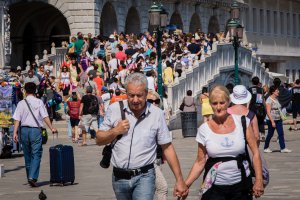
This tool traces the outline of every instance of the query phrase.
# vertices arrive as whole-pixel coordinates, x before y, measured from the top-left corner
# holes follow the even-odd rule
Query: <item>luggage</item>
[[[50,186],[53,186],[53,184],[59,184],[63,187],[66,183],[70,183],[73,184],[75,179],[75,171],[74,158],[73,147],[71,146],[59,144],[59,145],[54,146],[50,147],[49,151],[50,159]]]

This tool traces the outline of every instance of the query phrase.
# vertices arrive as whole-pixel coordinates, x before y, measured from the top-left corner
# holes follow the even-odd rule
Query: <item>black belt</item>
[[[116,178],[122,179],[126,179],[128,180],[132,178],[133,177],[137,176],[141,174],[147,173],[149,170],[154,168],[154,163],[147,165],[143,167],[136,169],[127,170],[125,169],[113,167],[113,173]]]
[[[38,128],[40,127],[35,127],[25,126],[21,126],[22,129],[22,127],[27,128]]]

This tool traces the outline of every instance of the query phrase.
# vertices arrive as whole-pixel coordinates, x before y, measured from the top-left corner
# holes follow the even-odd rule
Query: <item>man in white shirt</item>
[[[47,124],[52,133],[56,133],[57,131],[52,125],[49,118],[47,111],[42,100],[38,99],[34,96],[37,86],[33,82],[29,82],[25,84],[25,92],[26,98],[18,103],[17,107],[13,116],[14,122],[14,131],[13,138],[16,143],[19,139],[18,134],[18,130],[21,122],[21,139],[24,155],[25,161],[26,171],[28,182],[32,187],[38,187],[37,182],[39,175],[40,164],[43,150],[42,147],[42,136],[40,127],[43,127],[43,122]]]
[[[116,54],[114,53],[111,54],[111,59],[108,63],[109,70],[111,74],[112,74],[114,70],[118,68],[118,65],[119,63],[116,57]]]
[[[35,76],[33,71],[32,70],[28,70],[28,77],[25,78],[24,81],[25,84],[31,82],[35,83],[35,85],[39,85],[40,83],[40,82],[37,76]]]

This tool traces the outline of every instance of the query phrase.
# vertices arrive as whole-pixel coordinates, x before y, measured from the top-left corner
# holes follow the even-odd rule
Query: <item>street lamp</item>
[[[167,26],[168,20],[168,14],[164,8],[163,7],[161,3],[158,4],[156,1],[154,1],[149,11],[150,23],[150,25],[156,27],[156,35],[157,51],[158,67],[157,65],[158,79],[158,95],[159,93],[161,99],[163,99],[163,90],[162,71],[162,62],[161,49],[162,31],[161,29]]]
[[[242,40],[243,36],[243,30],[244,28],[240,23],[239,17],[240,13],[240,9],[236,1],[234,1],[231,7],[231,12],[230,10],[231,15],[231,19],[228,23],[227,25],[229,33],[230,39],[232,42],[234,48],[235,54],[235,85],[238,85],[239,83],[238,64],[238,49],[240,46],[240,41]]]

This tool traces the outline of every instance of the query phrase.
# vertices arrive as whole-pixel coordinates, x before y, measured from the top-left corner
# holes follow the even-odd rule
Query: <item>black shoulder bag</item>
[[[246,117],[244,116],[242,116],[241,120],[242,122],[243,130],[245,141],[245,148],[246,158],[249,164],[249,167],[251,174],[252,177],[255,178],[255,172],[252,164],[252,160],[248,151],[248,149],[247,145],[248,145],[246,137]],[[262,172],[263,184],[265,188],[269,183],[269,171],[267,167],[267,165],[265,159],[264,159],[261,154],[262,166]]]
[[[118,135],[116,139],[110,144],[105,146],[102,152],[102,156],[103,155],[101,162],[100,160],[100,166],[103,168],[109,168],[112,154],[112,150],[119,139],[120,140],[122,137],[122,135]],[[125,116],[124,107],[123,101],[119,101],[119,104],[121,112],[121,116],[122,120],[125,120]]]
[[[32,111],[29,104],[28,103],[27,99],[24,99],[29,109],[29,110],[31,113],[36,123],[37,124],[39,129],[40,129],[42,136],[42,144],[46,144],[48,139],[48,137],[47,130],[45,128],[41,127]]]

